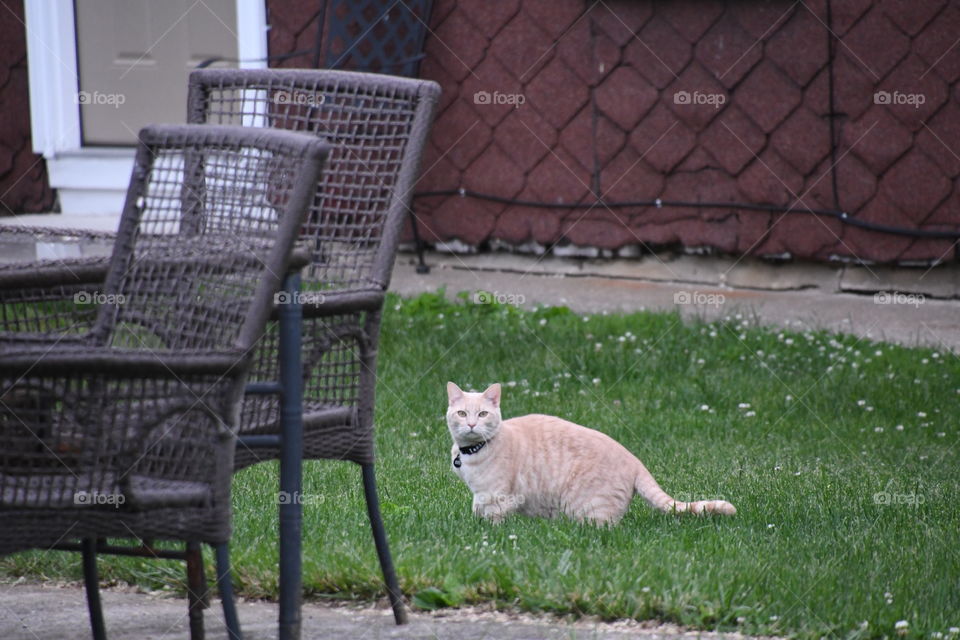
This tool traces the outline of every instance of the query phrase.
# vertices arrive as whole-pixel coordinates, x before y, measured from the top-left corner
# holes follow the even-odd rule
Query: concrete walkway
[[[459,255],[430,253],[426,259],[431,268],[430,274],[417,274],[413,255],[400,254],[390,289],[407,297],[445,287],[448,298],[460,291],[486,291],[508,302],[517,301],[527,308],[536,305],[565,305],[580,313],[648,310],[679,311],[683,316],[713,319],[739,313],[763,325],[778,326],[794,330],[823,329],[911,346],[921,345],[960,353],[960,299],[956,298],[960,281],[960,270],[951,267],[929,272],[923,269],[897,271],[859,267],[855,270],[823,266],[775,266],[724,259],[686,256],[675,260],[588,261],[499,254]]]
[[[389,608],[353,607],[308,603],[303,606],[302,639],[361,640],[391,639],[396,640],[483,640],[487,639],[508,640],[625,640],[629,638],[684,640],[699,638],[732,640],[745,637],[738,634],[687,632],[672,625],[655,625],[627,622],[608,624],[584,621],[574,623],[469,609],[451,610],[434,614],[413,613],[409,624],[401,627],[395,625]],[[53,586],[24,583],[13,585],[0,583],[0,639],[9,640],[89,640],[90,630],[84,590],[78,586]],[[111,640],[173,640],[189,638],[186,599],[107,589],[102,594],[107,633]],[[277,607],[273,603],[241,602],[238,607],[245,640],[277,639]],[[208,640],[226,639],[219,602],[214,600],[204,616]]]

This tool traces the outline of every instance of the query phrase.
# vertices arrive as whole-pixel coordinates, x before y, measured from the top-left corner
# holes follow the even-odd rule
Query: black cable
[[[316,35],[313,56],[313,63],[312,67],[315,69],[319,69],[322,55],[322,38],[325,25],[325,20],[328,1],[326,0],[320,0],[321,6],[317,17],[318,23],[318,27]]]
[[[594,193],[602,193],[601,188],[601,171],[598,148],[598,111],[596,99],[596,87],[590,87],[591,130],[592,140],[592,159],[593,165],[591,175],[592,188]],[[598,63],[596,53],[596,42],[595,25],[592,11],[590,11],[589,24],[590,48],[591,63],[594,69],[598,69]]]
[[[739,203],[669,201],[659,199],[643,201],[609,202],[597,200],[592,203],[550,203],[510,198],[477,192],[465,189],[451,189],[419,192],[414,194],[414,198],[419,198],[456,195],[516,206],[566,210],[587,209],[598,207],[613,209],[644,207],[666,208],[675,207],[698,208],[725,208],[759,212],[792,214],[801,213],[834,218],[845,224],[873,231],[912,237],[960,239],[960,231],[947,231],[906,228],[874,223],[849,216],[846,212],[830,209],[797,208],[774,205]]]
[[[831,168],[831,178],[834,208],[838,210],[842,209],[839,198],[838,176],[837,165],[837,140],[835,128],[835,121],[837,114],[835,108],[834,83],[835,37],[832,24],[831,0],[827,0],[826,5],[828,64],[828,108]]]

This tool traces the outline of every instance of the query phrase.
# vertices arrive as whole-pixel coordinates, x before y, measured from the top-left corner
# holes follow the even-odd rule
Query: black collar
[[[486,445],[488,441],[482,441],[482,442],[467,446],[468,447],[459,447],[460,453],[456,457],[453,462],[454,467],[461,468],[462,462],[460,458],[460,454],[468,455],[476,454],[478,452]]]
[[[487,443],[487,441],[483,441],[466,447],[459,447],[459,452],[465,455],[470,455],[475,454],[481,450]]]

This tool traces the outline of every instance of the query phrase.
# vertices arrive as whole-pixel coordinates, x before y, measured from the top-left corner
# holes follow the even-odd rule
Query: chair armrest
[[[149,351],[104,347],[72,346],[66,348],[51,350],[46,346],[19,347],[15,349],[6,349],[0,362],[0,374],[9,374],[21,371],[40,376],[47,375],[59,375],[74,371],[141,378],[175,379],[187,375],[215,375],[220,376],[239,375],[245,372],[250,355],[239,350],[224,352],[174,352],[163,350]]]
[[[303,307],[303,314],[305,318],[312,318],[325,317],[365,311],[377,311],[381,309],[385,299],[385,291],[378,289],[362,289],[358,290],[316,291],[306,291],[300,292],[300,300]]]
[[[0,292],[10,289],[39,288],[94,283],[101,283],[105,280],[109,264],[109,258],[105,257],[66,259],[54,261],[31,263],[16,263],[0,267]]]

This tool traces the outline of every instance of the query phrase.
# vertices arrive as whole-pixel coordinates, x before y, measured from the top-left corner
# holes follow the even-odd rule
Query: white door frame
[[[80,111],[77,99],[79,91],[74,0],[25,0],[31,129],[33,149],[46,159],[50,186],[58,191],[62,213],[68,216],[86,216],[92,226],[115,229],[132,169],[134,152],[132,147],[82,147]],[[265,0],[236,0],[239,67],[244,68],[265,68],[268,51]]]

